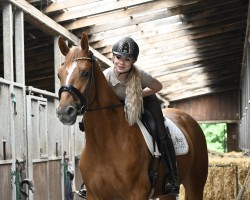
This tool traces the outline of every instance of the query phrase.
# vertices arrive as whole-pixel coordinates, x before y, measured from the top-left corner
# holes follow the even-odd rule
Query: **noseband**
[[[89,52],[89,57],[80,57],[73,60],[75,63],[75,61],[84,60],[88,60],[92,63],[92,67],[90,75],[90,79],[86,88],[84,92],[82,93],[72,85],[64,85],[60,88],[58,93],[59,99],[60,101],[62,92],[69,92],[74,98],[74,99],[78,98],[79,99],[81,103],[80,106],[78,103],[77,106],[78,110],[77,111],[78,115],[84,114],[82,113],[87,110],[89,106],[89,97],[94,81],[94,66],[95,68],[94,61],[95,61],[94,58],[93,54],[90,50]]]

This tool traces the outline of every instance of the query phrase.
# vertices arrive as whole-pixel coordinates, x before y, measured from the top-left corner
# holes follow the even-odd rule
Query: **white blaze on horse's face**
[[[66,85],[70,84],[69,83],[70,78],[74,70],[77,66],[77,62],[73,62],[71,66],[67,69],[68,74],[66,78]]]

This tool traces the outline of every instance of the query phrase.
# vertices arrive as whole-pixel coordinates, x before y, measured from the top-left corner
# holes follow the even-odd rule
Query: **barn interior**
[[[65,128],[56,117],[55,111],[58,100],[59,81],[57,77],[57,70],[63,59],[58,49],[57,41],[59,36],[63,37],[70,46],[78,45],[83,31],[87,33],[91,50],[103,69],[112,66],[112,45],[122,37],[130,36],[139,44],[140,52],[136,66],[148,72],[158,79],[163,84],[163,88],[157,95],[166,107],[178,108],[189,114],[200,123],[226,123],[226,151],[230,152],[235,151],[246,153],[250,151],[250,108],[250,76],[249,27],[250,17],[248,0],[135,0],[131,1],[119,0],[0,0],[0,134],[0,172],[4,173],[3,179],[4,187],[0,187],[0,199],[14,199],[15,193],[15,184],[9,174],[17,165],[16,160],[24,165],[23,171],[27,172],[27,177],[33,178],[35,183],[39,186],[34,197],[41,196],[45,199],[63,199],[64,192],[62,167],[65,163],[65,158],[70,160],[75,169],[76,185],[80,186],[82,182],[80,173],[78,169],[83,145],[84,137],[78,126]],[[219,154],[219,157],[210,169],[216,167],[216,178],[225,181],[219,184],[214,183],[215,177],[211,175],[208,180],[211,184],[208,189],[212,194],[205,193],[206,199],[232,199],[236,197],[248,171],[249,161],[241,161],[241,155],[236,164],[227,160],[222,166],[221,161],[228,156]],[[228,188],[229,176],[225,170],[229,170],[234,183]],[[244,197],[249,200],[250,191]],[[228,191],[221,192],[227,187]],[[36,174],[42,174],[39,178]]]
[[[164,99],[171,102],[188,98],[204,95],[235,90],[239,90],[242,73],[243,50],[246,37],[248,6],[248,0],[234,0],[226,1],[222,0],[196,1],[191,0],[179,1],[155,1],[141,0],[129,2],[108,0],[104,1],[94,1],[66,2],[43,0],[30,0],[26,1],[11,1],[15,6],[19,6],[29,10],[34,10],[33,15],[40,11],[44,18],[34,19],[30,13],[24,13],[25,20],[24,24],[25,72],[25,82],[27,86],[32,86],[49,91],[55,92],[54,83],[54,37],[56,30],[49,30],[44,26],[52,20],[80,39],[82,32],[87,32],[92,47],[99,53],[110,60],[112,56],[111,49],[113,43],[123,36],[130,36],[136,40],[140,47],[140,54],[136,64],[156,77],[163,83],[164,89],[158,93]],[[3,59],[0,59],[0,76],[3,77]],[[108,65],[104,61],[102,67],[107,69]],[[2,29],[2,14],[0,24]]]
[[[200,121],[220,121],[237,123],[244,114],[240,108],[240,99],[242,98],[241,81],[244,75],[243,65],[246,59],[246,46],[248,30],[248,0],[232,0],[228,1],[220,0],[199,1],[190,0],[180,1],[176,0],[164,1],[138,0],[129,2],[112,0],[100,1],[95,0],[89,1],[80,1],[20,0],[9,0],[13,5],[13,16],[20,7],[24,12],[24,41],[25,85],[55,93],[59,90],[55,87],[57,79],[54,57],[55,36],[63,35],[70,45],[77,45],[82,33],[87,33],[91,47],[102,68],[104,69],[111,66],[112,46],[120,37],[129,36],[136,40],[140,48],[140,53],[136,65],[156,77],[163,85],[163,89],[158,93],[158,97],[169,107],[177,107],[186,111]],[[3,57],[0,56],[0,77],[4,78]],[[1,13],[0,26],[3,29],[1,39],[6,28],[3,23],[5,13]],[[3,39],[1,42],[1,54],[3,55]],[[235,141],[234,149],[238,148]]]

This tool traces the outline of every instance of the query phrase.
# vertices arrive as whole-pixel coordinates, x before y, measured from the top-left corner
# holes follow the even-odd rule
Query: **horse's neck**
[[[113,134],[117,133],[121,129],[128,124],[125,118],[125,113],[124,115],[123,107],[120,102],[118,98],[112,89],[109,85],[101,70],[98,69],[95,75],[95,96],[93,104],[91,106],[92,110],[85,113],[84,118],[86,134],[87,137],[91,137],[92,139],[105,140]]]
[[[96,94],[95,102],[96,106],[106,106],[110,105],[119,104],[120,102],[117,96],[114,92],[113,90],[108,83],[103,73],[100,69],[97,69],[96,72],[95,77],[96,75],[95,86],[95,96]]]

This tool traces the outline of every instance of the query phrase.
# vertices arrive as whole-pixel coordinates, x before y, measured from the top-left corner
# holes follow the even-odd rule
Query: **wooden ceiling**
[[[26,0],[34,7],[57,23],[69,30],[75,36],[80,37],[83,31],[88,34],[91,47],[108,59],[112,57],[111,49],[113,43],[123,36],[131,36],[139,44],[140,54],[136,65],[153,75],[161,81],[165,88],[158,94],[166,100],[173,101],[208,94],[227,91],[239,88],[244,46],[246,35],[248,7],[248,0],[132,0],[66,0],[62,1],[36,0]],[[51,84],[54,77],[53,67],[49,67],[53,58],[53,38],[50,34],[35,28],[35,23],[26,17],[25,30],[25,44],[27,70],[26,74],[27,84],[31,85],[43,78]],[[102,62],[102,68],[108,67],[107,62]],[[54,86],[46,85],[48,91]],[[39,53],[40,59],[35,55]]]

